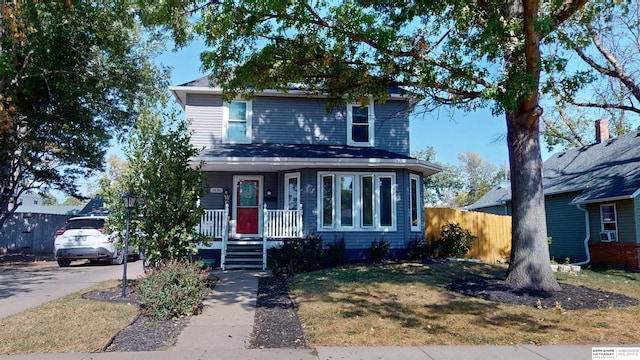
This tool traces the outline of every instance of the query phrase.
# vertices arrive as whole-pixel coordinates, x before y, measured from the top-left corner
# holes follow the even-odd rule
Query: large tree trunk
[[[542,183],[542,163],[540,147],[539,124],[536,114],[526,113],[522,107],[517,110],[506,114],[511,177],[512,207],[512,245],[509,268],[507,272],[506,283],[517,288],[547,291],[561,291],[550,266],[543,188]]]

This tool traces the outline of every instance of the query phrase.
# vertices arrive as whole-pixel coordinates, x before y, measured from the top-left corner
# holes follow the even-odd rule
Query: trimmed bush
[[[320,268],[323,261],[322,257],[323,253],[322,238],[314,235],[310,235],[305,239],[290,239],[284,240],[282,248],[272,248],[268,250],[268,257],[271,270],[275,274],[296,274],[315,270]]]
[[[428,254],[428,247],[424,238],[420,237],[416,237],[409,241],[407,248],[407,256],[409,260],[420,260]]]
[[[381,238],[379,241],[372,241],[370,251],[371,258],[374,263],[379,263],[383,261],[387,255],[389,251],[390,247],[390,243]]]
[[[462,228],[458,223],[448,223],[442,226],[441,238],[438,240],[432,243],[431,253],[433,257],[437,258],[452,257],[456,258],[465,256],[471,247],[472,243],[477,238],[467,230]]]
[[[346,254],[345,256],[346,245],[345,241],[343,237],[339,239],[334,239],[333,243],[329,243],[324,250],[323,255],[324,263],[328,266],[337,266],[342,265],[346,263]]]
[[[140,281],[138,286],[139,300],[142,304],[143,314],[151,318],[164,320],[201,313],[203,299],[210,293],[210,283],[208,277],[209,269],[202,269],[198,264],[181,262],[168,262],[148,270],[145,275]]]

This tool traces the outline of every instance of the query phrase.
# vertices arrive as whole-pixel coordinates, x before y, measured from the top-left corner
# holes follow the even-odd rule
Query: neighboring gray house
[[[210,87],[207,76],[170,89],[185,111],[192,133],[192,144],[205,149],[191,163],[202,163],[209,194],[200,200],[207,211],[200,226],[201,233],[223,240],[201,250],[202,256],[220,258],[223,268],[246,263],[252,250],[260,254],[256,267],[266,267],[266,248],[286,238],[301,238],[313,234],[321,237],[326,244],[344,238],[349,259],[367,258],[372,241],[383,239],[391,243],[391,251],[396,256],[403,256],[410,239],[423,236],[424,230],[422,186],[423,178],[442,170],[439,166],[409,156],[409,121],[410,99],[394,93],[385,103],[345,104],[328,111],[323,97],[293,89],[286,93],[268,90],[256,94],[252,100],[237,99],[228,103],[222,100],[220,88]],[[227,203],[228,213],[223,213]]]
[[[551,256],[561,263],[567,257],[573,262],[585,262],[614,266],[623,266],[636,269],[640,268],[640,178],[640,132],[636,131],[616,138],[609,138],[606,119],[596,121],[596,144],[586,146],[557,153],[544,162],[543,179],[548,236],[552,238],[550,249]],[[501,184],[466,209],[493,213],[510,214],[510,187]]]
[[[23,251],[28,253],[43,254],[53,254],[53,243],[56,231],[65,225],[67,219],[79,213],[83,206],[63,206],[59,205],[49,206],[42,206],[42,199],[36,195],[22,197],[24,202],[11,217],[8,218],[0,229],[0,252],[5,251]]]

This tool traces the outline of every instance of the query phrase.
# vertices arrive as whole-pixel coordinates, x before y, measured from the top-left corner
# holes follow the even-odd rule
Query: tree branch
[[[585,102],[571,101],[572,104],[577,106],[593,108],[610,109],[617,109],[627,111],[629,111],[640,114],[640,108],[635,107],[626,105],[609,103],[595,103]]]
[[[616,70],[611,74],[606,74],[606,75],[614,77],[620,80],[624,84],[626,88],[630,90],[634,97],[640,101],[640,84],[637,84],[631,76],[627,74],[624,68],[620,63],[617,58],[612,55],[602,44],[598,38],[595,34],[595,31],[591,25],[587,23],[587,27],[591,33],[593,42],[597,49],[614,68]]]

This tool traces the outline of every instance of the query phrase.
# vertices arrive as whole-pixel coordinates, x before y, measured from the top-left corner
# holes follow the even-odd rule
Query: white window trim
[[[600,219],[601,231],[613,231],[611,230],[606,230],[604,227],[605,221],[604,223],[603,214],[603,208],[605,207],[612,206],[614,211],[615,221],[613,222],[608,222],[610,223],[614,223],[615,225],[616,239],[618,239],[618,228],[619,230],[618,224],[618,220],[616,204],[614,203],[609,203],[605,204],[601,204],[600,207]]]
[[[222,110],[223,110],[223,135],[222,133],[223,142],[231,144],[248,144],[252,143],[252,120],[253,116],[252,109],[252,101],[248,100],[234,100],[231,102],[242,102],[246,104],[246,126],[247,138],[243,140],[228,139],[229,117],[229,102],[224,102]]]
[[[317,219],[317,226],[318,232],[329,231],[359,232],[370,231],[386,231],[388,232],[397,231],[397,205],[398,201],[397,192],[396,174],[389,172],[372,173],[370,172],[318,172],[318,192],[317,200],[319,205],[319,209]],[[336,207],[341,203],[336,199],[339,195],[339,180],[341,176],[353,176],[354,182],[354,190],[353,188],[354,199],[353,226],[341,227],[338,213]],[[373,176],[374,194],[374,226],[362,226],[361,212],[359,210],[362,205],[362,201],[361,178],[364,176]],[[391,178],[391,206],[392,226],[380,226],[380,199],[379,178]],[[332,178],[333,196],[331,200],[332,204],[332,226],[323,226],[323,177],[328,176]]]
[[[422,227],[422,217],[420,213],[421,195],[421,185],[420,176],[415,174],[410,174],[409,179],[409,220],[411,224],[411,231],[421,231]],[[412,216],[413,207],[412,201],[414,196],[416,197],[417,215],[417,224],[414,226]],[[416,194],[413,194],[412,181],[416,180]]]
[[[353,107],[362,107],[362,104],[357,104],[349,103],[346,105],[347,119],[347,145],[354,146],[374,146],[375,133],[374,129],[375,119],[374,106],[374,102],[370,100],[369,104],[364,106],[369,109],[368,121],[369,131],[369,140],[366,142],[356,142],[352,140],[353,124]]]
[[[296,198],[297,200],[298,198],[298,205],[297,203],[298,209],[298,211],[301,205],[300,193],[300,172],[297,172],[293,173],[288,173],[284,175],[284,180],[285,188],[284,195],[285,193],[284,202],[285,202],[284,207],[285,210],[293,210],[289,208],[289,191],[290,193],[289,186],[289,180],[293,178],[297,178],[297,183],[298,185],[296,191],[297,191]]]
[[[318,229],[334,229],[336,226],[335,220],[336,216],[336,203],[335,199],[336,197],[335,190],[336,174],[328,172],[326,173],[318,173],[318,202],[319,206],[318,217]],[[331,226],[324,226],[323,218],[324,214],[324,188],[324,182],[323,180],[325,176],[331,178],[332,188],[331,208],[332,212],[331,219]]]

